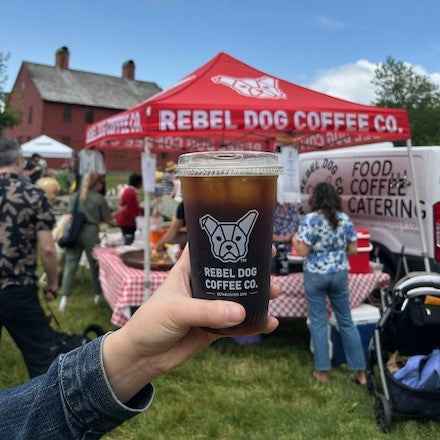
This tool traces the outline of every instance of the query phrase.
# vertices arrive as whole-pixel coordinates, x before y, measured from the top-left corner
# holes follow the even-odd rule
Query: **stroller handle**
[[[429,288],[440,289],[440,274],[429,273],[425,273],[412,276],[406,277],[400,280],[394,287],[395,291],[405,295],[412,290],[420,288],[424,288],[424,293]],[[421,296],[421,293],[417,294]]]
[[[420,296],[431,295],[433,296],[440,297],[440,289],[439,289],[432,287],[419,287],[410,290],[406,293],[407,298],[412,298]]]

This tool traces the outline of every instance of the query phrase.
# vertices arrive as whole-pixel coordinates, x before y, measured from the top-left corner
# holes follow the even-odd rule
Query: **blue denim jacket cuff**
[[[128,402],[124,404],[118,400],[110,386],[103,366],[102,349],[103,342],[107,334],[88,343],[83,348],[71,351],[59,360],[61,390],[63,395],[63,402],[78,424],[83,425],[100,432],[106,432],[119,425],[124,421],[146,410],[153,399],[154,391],[152,384],[148,384]]]

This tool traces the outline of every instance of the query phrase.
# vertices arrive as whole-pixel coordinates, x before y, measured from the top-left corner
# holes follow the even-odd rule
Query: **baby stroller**
[[[367,389],[375,397],[375,418],[380,429],[384,432],[389,432],[393,418],[407,418],[440,419],[440,389],[426,388],[413,388],[406,385],[394,377],[387,367],[387,363],[396,351],[402,356],[428,355],[435,349],[440,348],[440,305],[435,305],[440,299],[440,274],[424,272],[415,272],[409,274],[397,282],[393,289],[382,293],[382,311],[369,346],[369,358],[367,362]],[[375,369],[381,380],[376,380]],[[432,305],[427,304],[426,297]]]

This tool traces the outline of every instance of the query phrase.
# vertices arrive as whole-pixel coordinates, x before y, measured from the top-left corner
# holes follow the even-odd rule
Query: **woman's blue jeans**
[[[304,269],[304,283],[308,306],[308,312],[310,320],[310,330],[313,344],[315,369],[321,371],[326,371],[330,369],[331,365],[329,356],[328,333],[328,319],[326,307],[326,296],[328,295],[338,324],[348,368],[353,371],[364,370],[366,366],[364,353],[359,333],[352,320],[349,302],[348,279],[348,273],[346,270],[333,273],[322,274],[309,272]]]

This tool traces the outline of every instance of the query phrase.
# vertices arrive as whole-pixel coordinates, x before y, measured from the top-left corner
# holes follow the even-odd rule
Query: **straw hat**
[[[173,161],[167,161],[166,164],[165,168],[165,172],[173,172],[176,168],[176,163]]]

